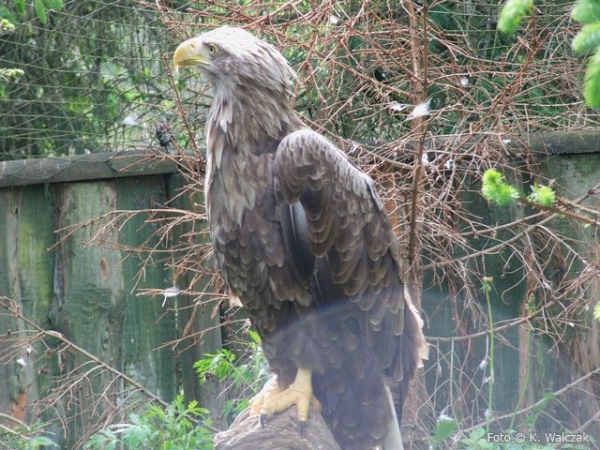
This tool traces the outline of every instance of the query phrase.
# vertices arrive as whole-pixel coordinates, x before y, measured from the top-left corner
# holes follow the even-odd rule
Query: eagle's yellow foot
[[[266,403],[267,399],[273,397],[278,394],[282,392],[282,391],[279,387],[276,374],[266,383],[258,394],[250,400],[251,412],[254,416],[260,414],[264,404]]]
[[[308,413],[310,405],[320,411],[322,408],[320,402],[313,396],[311,378],[311,371],[306,369],[299,369],[294,381],[286,390],[281,390],[278,385],[276,376],[272,378],[255,398],[251,401],[252,413],[261,415],[261,423],[263,417],[268,417],[285,410],[295,404],[298,410],[298,418],[301,423],[308,419]]]

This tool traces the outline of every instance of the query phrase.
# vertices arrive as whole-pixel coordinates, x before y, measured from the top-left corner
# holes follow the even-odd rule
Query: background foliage
[[[223,23],[247,25],[280,45],[300,72],[297,108],[318,126],[344,138],[371,145],[391,144],[412,130],[398,106],[418,104],[430,96],[436,120],[430,122],[430,131],[436,135],[475,131],[535,131],[596,126],[597,115],[586,109],[581,97],[583,73],[581,59],[569,48],[576,29],[569,21],[570,2],[538,2],[540,13],[515,36],[507,36],[495,30],[498,7],[494,1],[451,2],[428,2],[425,8],[392,2],[375,2],[368,7],[359,1],[316,7],[310,2],[295,2],[291,5],[256,2],[220,3],[175,2],[152,4],[136,1],[115,1],[67,2],[57,11],[50,9],[55,2],[46,3],[46,22],[40,21],[38,2],[0,2],[0,16],[18,26],[13,34],[0,36],[0,65],[26,71],[26,76],[0,84],[2,108],[0,119],[0,158],[7,159],[35,156],[63,155],[152,146],[153,125],[170,117],[174,104],[163,59],[181,38],[195,33],[201,25]],[[416,43],[426,44],[418,59],[411,49]],[[430,34],[424,43],[424,26]]]
[[[163,71],[162,52],[169,50],[164,46],[167,33],[157,16],[134,1],[68,1],[60,11],[49,10],[55,2],[45,2],[45,9],[36,2],[15,2],[23,5],[17,8],[13,0],[3,0],[0,4],[0,17],[10,20],[16,27],[14,34],[0,36],[0,65],[22,70],[25,74],[16,80],[0,83],[0,159],[83,154],[88,152],[111,151],[149,144],[150,135],[147,129],[147,120],[161,114],[165,97],[166,80],[158,75]],[[41,9],[47,16],[43,22],[38,15]]]

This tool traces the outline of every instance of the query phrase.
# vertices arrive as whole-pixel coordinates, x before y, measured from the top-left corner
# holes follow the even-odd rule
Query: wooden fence
[[[160,259],[144,266],[143,276],[137,277],[143,262],[137,254],[130,254],[122,248],[135,248],[152,238],[153,227],[143,224],[148,215],[138,214],[121,226],[110,228],[105,238],[123,247],[86,245],[93,224],[77,231],[60,245],[54,246],[68,231],[68,227],[86,222],[116,210],[149,210],[165,204],[176,196],[182,183],[175,163],[158,159],[146,151],[90,155],[76,159],[47,159],[0,163],[0,292],[4,308],[0,309],[0,377],[3,387],[0,391],[0,412],[27,423],[35,419],[41,398],[49,388],[54,390],[53,379],[92,366],[88,357],[77,352],[65,351],[65,344],[57,339],[33,340],[36,327],[57,332],[107,365],[122,372],[165,401],[171,401],[180,388],[184,388],[188,398],[201,398],[204,404],[219,404],[208,383],[200,386],[192,365],[206,353],[213,353],[220,348],[220,329],[205,333],[202,340],[186,348],[164,345],[180,337],[191,316],[193,298],[180,296],[176,299],[179,313],[168,312],[172,300],[164,306],[162,296],[139,296],[144,289],[160,290],[171,286],[173,276]],[[111,383],[111,374],[96,368],[101,375],[94,377],[78,392],[61,393],[55,413],[64,423],[54,420],[50,429],[66,448],[72,448],[85,433],[86,422],[91,421],[86,407],[100,391],[106,401],[116,403],[122,400],[126,391],[122,381]],[[202,331],[218,323],[220,317],[211,318],[211,310],[195,309],[195,328]],[[190,209],[203,200],[179,196],[172,206]],[[27,323],[9,312],[15,309],[33,323]],[[176,240],[186,230],[176,227],[172,239]],[[184,284],[190,280],[179,279]]]
[[[173,160],[163,160],[146,151],[89,155],[76,159],[47,159],[0,163],[0,299],[2,306],[0,312],[0,413],[27,422],[37,419],[39,403],[59,376],[83,371],[91,359],[76,352],[68,352],[63,341],[50,334],[30,345],[31,337],[42,329],[60,333],[92,356],[117,369],[165,401],[171,401],[182,386],[188,398],[195,398],[215,409],[222,408],[222,400],[210,382],[201,385],[192,367],[194,362],[222,347],[218,317],[211,317],[211,307],[194,305],[194,298],[177,297],[178,313],[167,313],[161,296],[137,296],[144,289],[163,289],[172,285],[172,274],[161,260],[146,265],[143,277],[135,278],[143,264],[140,259],[122,248],[135,248],[154,237],[142,214],[109,231],[113,240],[123,246],[85,246],[87,228],[82,228],[58,247],[54,245],[67,233],[67,228],[117,210],[149,210],[177,198],[172,206],[191,210],[203,199],[177,196],[183,181]],[[569,135],[558,134],[532,139],[530,145],[545,149],[555,156],[541,161],[541,172],[556,180],[556,189],[570,197],[589,195],[589,207],[598,208],[598,192],[588,192],[600,179],[600,140],[595,133]],[[64,448],[73,448],[84,434],[88,417],[81,417],[90,396],[101,395],[114,406],[125,397],[123,383],[111,383],[110,373],[103,373],[76,392],[71,392],[55,405],[56,413],[64,422],[54,421],[50,430],[59,437]],[[429,368],[446,364],[441,356],[456,344],[450,340],[456,327],[450,311],[446,315],[440,300],[449,294],[433,287],[424,291],[423,304],[427,315],[432,312],[426,331],[427,335],[441,337],[431,341],[434,346]],[[527,339],[516,329],[507,338],[514,346],[504,345],[506,353],[498,367],[495,389],[506,394],[507,409],[514,406],[520,394],[516,388],[524,374],[525,361],[537,355],[524,355],[518,342]],[[589,316],[584,321],[572,369],[572,379],[583,373],[597,373],[589,381],[599,383],[600,337],[598,322],[591,320]],[[559,231],[575,239],[600,265],[600,252],[596,230],[577,226]],[[186,348],[163,345],[180,338],[193,313],[196,330],[213,329]],[[524,296],[523,275],[518,268],[509,273],[512,294]],[[596,276],[589,289],[590,305],[598,301],[600,282]],[[521,303],[503,306],[507,318],[522,315]],[[597,394],[587,400],[586,410],[600,403],[600,390],[596,384],[589,389]],[[476,350],[470,348],[466,353],[477,359],[483,355],[483,340]],[[479,200],[479,207],[486,209],[490,223],[499,219]],[[187,230],[175,228],[171,238],[174,242]],[[500,272],[503,261],[488,260]],[[428,383],[437,376],[433,369],[428,371]],[[550,381],[557,374],[544,374]]]

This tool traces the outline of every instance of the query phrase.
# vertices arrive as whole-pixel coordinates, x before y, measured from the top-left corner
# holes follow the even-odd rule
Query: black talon
[[[264,414],[260,414],[259,417],[259,421],[261,428],[263,428],[265,427],[266,419],[266,415]]]
[[[299,421],[299,430],[300,434],[303,434],[305,429],[306,423],[306,421]]]

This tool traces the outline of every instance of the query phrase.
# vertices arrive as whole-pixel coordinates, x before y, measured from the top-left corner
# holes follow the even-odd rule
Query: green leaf
[[[592,23],[600,20],[600,0],[577,0],[572,11],[571,15],[573,20],[577,22],[584,23]]]
[[[18,13],[22,15],[26,13],[26,4],[25,0],[14,0],[14,4]]]
[[[53,441],[49,438],[44,436],[35,436],[27,443],[28,447],[27,448],[32,450],[36,450],[42,448],[50,450],[51,448],[56,449],[60,449],[59,445]]]
[[[485,428],[481,427],[479,427],[475,429],[470,433],[469,438],[475,441],[477,441],[483,437],[486,431]]]
[[[596,320],[600,322],[600,302],[596,304],[593,311],[593,316]]]
[[[46,24],[47,22],[46,7],[43,0],[34,0],[34,3],[37,15],[39,19],[42,24]]]
[[[261,343],[261,339],[259,334],[255,331],[250,329],[248,331],[248,335],[252,342],[259,344]]]
[[[556,398],[555,393],[545,393],[542,400],[538,405],[536,405],[533,409],[529,415],[522,421],[521,425],[528,427],[529,429],[533,429],[541,413],[545,411],[549,403]]]
[[[10,69],[0,68],[0,80],[1,80],[5,81],[11,79],[15,80],[24,75],[24,71],[20,69]]]
[[[600,107],[600,49],[598,49],[594,55],[589,59],[587,68],[586,70],[584,86],[584,97],[588,106],[593,107]]]
[[[485,293],[488,293],[492,291],[493,287],[493,277],[483,277],[482,280],[481,291]]]
[[[62,10],[64,6],[64,4],[63,0],[44,0],[47,9],[52,9],[58,11]]]
[[[15,25],[13,24],[9,21],[3,18],[1,19],[0,20],[0,35],[6,33],[13,33],[15,30]]]
[[[517,27],[525,16],[531,13],[533,9],[533,0],[508,0],[504,5],[500,13],[497,28],[501,31],[508,34],[514,33]]]
[[[574,38],[572,42],[572,47],[574,51],[580,53],[596,50],[600,44],[600,23],[595,23],[593,24],[585,25]]]
[[[458,428],[457,422],[453,420],[440,420],[436,426],[433,431],[433,439],[436,443],[440,444],[441,443],[452,436]]]
[[[111,430],[107,429],[103,429],[94,435],[84,444],[83,448],[86,450],[94,450],[98,449],[107,450],[115,450],[118,443],[118,439],[116,435]]]
[[[536,300],[534,295],[532,294],[531,294],[528,299],[526,305],[527,314],[529,315],[533,313],[536,307]]]

